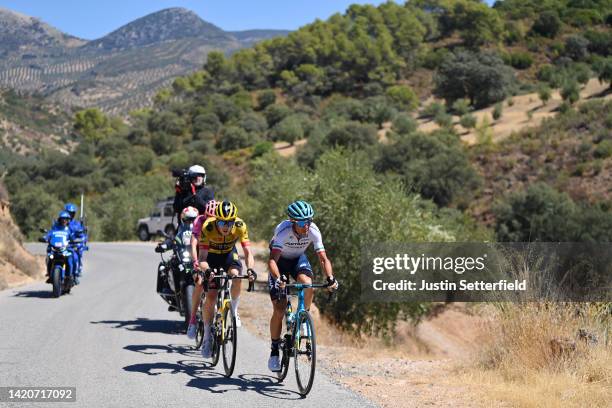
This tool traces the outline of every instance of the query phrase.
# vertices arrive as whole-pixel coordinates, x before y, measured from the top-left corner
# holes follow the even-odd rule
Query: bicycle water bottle
[[[292,310],[292,305],[290,301],[288,300],[287,304],[286,313],[286,318],[287,322],[291,323],[293,321]]]

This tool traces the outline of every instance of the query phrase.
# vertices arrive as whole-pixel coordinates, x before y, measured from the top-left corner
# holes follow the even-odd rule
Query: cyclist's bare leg
[[[195,284],[194,290],[192,296],[192,306],[190,324],[195,323],[196,319],[197,310],[200,305],[200,302],[203,290],[202,279],[200,275],[196,275]]]
[[[273,313],[270,320],[270,329],[271,339],[280,339],[281,335],[282,327],[282,323],[286,309],[287,301],[286,297],[281,299],[272,301],[273,307]]]
[[[304,305],[306,309],[306,310],[310,310],[310,306],[311,306],[314,294],[314,289],[312,288],[308,288],[304,290]],[[297,279],[298,283],[307,284],[312,284],[312,278],[304,274],[298,274]]]
[[[241,292],[242,280],[240,279],[236,279],[231,281],[232,282],[230,290],[231,296],[232,307],[234,312],[238,311],[237,310],[238,304]],[[239,270],[236,268],[229,268],[228,275],[235,276],[239,274]]]
[[[203,321],[206,326],[210,326],[212,323],[215,311],[216,302],[217,296],[217,290],[210,289],[207,293],[205,298],[202,316]]]

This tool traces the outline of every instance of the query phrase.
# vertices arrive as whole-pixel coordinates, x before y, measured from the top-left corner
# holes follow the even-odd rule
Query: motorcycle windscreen
[[[50,236],[49,243],[50,246],[57,250],[65,250],[68,245],[68,231],[52,231]]]

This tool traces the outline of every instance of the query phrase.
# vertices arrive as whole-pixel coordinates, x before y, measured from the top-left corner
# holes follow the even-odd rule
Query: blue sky
[[[381,4],[382,0],[359,1],[343,0],[306,0],[302,1],[280,0],[227,0],[221,1],[203,0],[117,0],[91,1],[73,0],[0,0],[0,6],[32,16],[37,17],[63,31],[69,34],[88,39],[98,38],[135,19],[156,11],[170,7],[184,7],[194,11],[202,18],[226,30],[241,30],[255,28],[295,29],[318,18],[325,19],[336,12],[343,12],[349,4],[358,3]]]
[[[98,38],[135,19],[156,11],[170,7],[184,7],[194,11],[202,18],[226,30],[240,30],[256,28],[285,29],[293,30],[318,18],[325,19],[337,12],[344,12],[349,5],[354,3],[365,4],[380,4],[385,0],[371,0],[367,1],[351,0],[228,0],[221,1],[205,0],[112,0],[94,1],[72,0],[0,0],[0,6],[32,16],[37,17],[63,31],[69,34],[88,39]],[[403,4],[404,0],[395,0]],[[491,4],[494,0],[487,0]]]

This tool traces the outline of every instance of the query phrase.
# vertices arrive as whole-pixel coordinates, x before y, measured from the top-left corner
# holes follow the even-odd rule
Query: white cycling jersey
[[[291,259],[297,258],[304,254],[309,245],[312,243],[316,252],[325,251],[321,233],[316,224],[312,223],[311,222],[307,236],[299,237],[293,230],[291,221],[285,220],[278,225],[275,229],[274,236],[271,244],[273,249],[281,250],[281,257]]]

